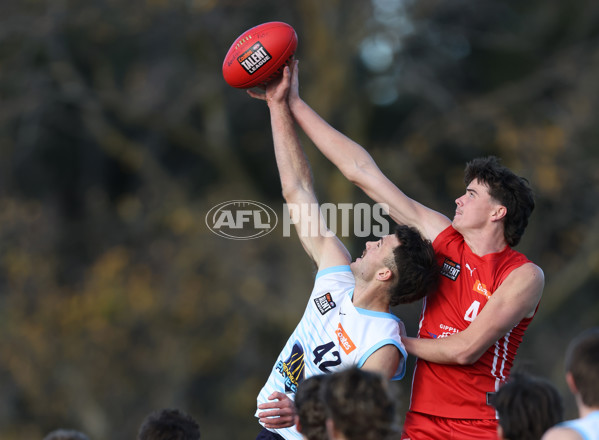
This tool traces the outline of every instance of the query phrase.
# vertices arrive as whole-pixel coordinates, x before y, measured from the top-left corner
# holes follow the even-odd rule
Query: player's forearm
[[[272,103],[269,105],[271,116],[271,122],[276,161],[280,176],[283,193],[286,199],[291,202],[294,194],[298,191],[304,191],[311,192],[313,187],[313,183],[311,171],[304,153],[299,142],[289,107],[285,104]]]
[[[474,363],[480,357],[481,353],[474,353],[469,350],[468,345],[455,335],[445,338],[430,339],[422,338],[413,338],[409,337],[401,338],[408,354],[427,361],[442,364],[453,364],[466,365]]]
[[[351,181],[360,185],[359,179],[360,173],[362,167],[374,165],[373,159],[367,151],[361,146],[334,128],[322,118],[306,103],[300,99],[295,99],[290,102],[291,111],[295,120],[306,134],[323,154]]]
[[[271,116],[271,121],[276,160],[282,185],[283,195],[287,204],[291,221],[295,225],[304,248],[312,260],[319,266],[322,260],[324,239],[325,235],[313,234],[313,232],[324,232],[326,229],[323,224],[313,187],[313,181],[310,166],[298,139],[293,119],[287,104],[271,103],[269,105]]]

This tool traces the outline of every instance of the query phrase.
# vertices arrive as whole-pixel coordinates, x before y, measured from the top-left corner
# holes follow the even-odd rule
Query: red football
[[[230,85],[236,88],[245,89],[260,85],[264,85],[281,74],[284,66],[293,55],[297,47],[297,36],[294,28],[285,23],[276,21],[261,24],[246,31],[237,38],[225,56],[222,69],[225,81]]]

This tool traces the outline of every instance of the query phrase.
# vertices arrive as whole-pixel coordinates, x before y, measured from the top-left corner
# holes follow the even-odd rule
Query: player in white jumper
[[[308,207],[318,207],[310,168],[299,142],[287,100],[290,71],[286,66],[283,80],[276,81],[267,86],[265,95],[249,92],[251,96],[266,100],[270,111],[275,152],[283,193],[303,246],[318,268],[315,283],[304,315],[279,356],[264,387],[259,394],[256,415],[264,428],[256,439],[302,439],[294,426],[295,414],[292,400],[297,387],[302,380],[313,375],[334,372],[353,366],[375,371],[390,379],[399,379],[404,376],[406,355],[399,333],[399,319],[390,313],[390,306],[416,301],[424,296],[436,286],[439,270],[431,243],[423,239],[416,229],[402,226],[395,233],[367,243],[363,254],[353,262],[347,250],[336,236],[327,229],[319,212],[311,216]],[[314,234],[304,232],[318,231]]]
[[[564,422],[547,431],[541,440],[599,440],[599,327],[595,327],[582,333],[571,342],[566,355],[566,382],[576,401],[580,418]]]

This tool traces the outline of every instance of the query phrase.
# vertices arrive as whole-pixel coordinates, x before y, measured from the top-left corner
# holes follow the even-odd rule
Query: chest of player
[[[441,272],[440,286],[437,292],[429,297],[426,304],[425,323],[429,337],[445,337],[465,329],[479,314],[493,294],[503,278],[501,266],[479,258],[466,258],[458,256],[442,255],[440,259]]]
[[[355,309],[351,306],[351,302],[344,298],[335,298],[335,302],[328,294],[314,298],[305,316],[304,323],[308,325],[307,329],[298,335],[306,352],[305,357],[306,365],[311,374],[330,373],[346,366],[355,365],[361,349],[362,340],[356,328],[357,323]]]
[[[317,369],[326,373],[331,372],[331,367],[350,365],[359,365],[361,361],[373,348],[377,348],[382,340],[395,340],[399,338],[399,330],[396,318],[390,314],[370,311],[354,307],[352,303],[351,295],[331,297],[326,294],[315,297],[306,317],[312,330],[303,337],[306,347],[311,354],[309,358]]]

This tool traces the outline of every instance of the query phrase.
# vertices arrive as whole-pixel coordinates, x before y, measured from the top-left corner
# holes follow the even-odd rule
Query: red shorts
[[[440,417],[411,411],[407,412],[405,420],[401,440],[462,440],[466,439],[473,440],[497,440],[498,436],[497,431],[498,421],[491,419],[457,419]]]

